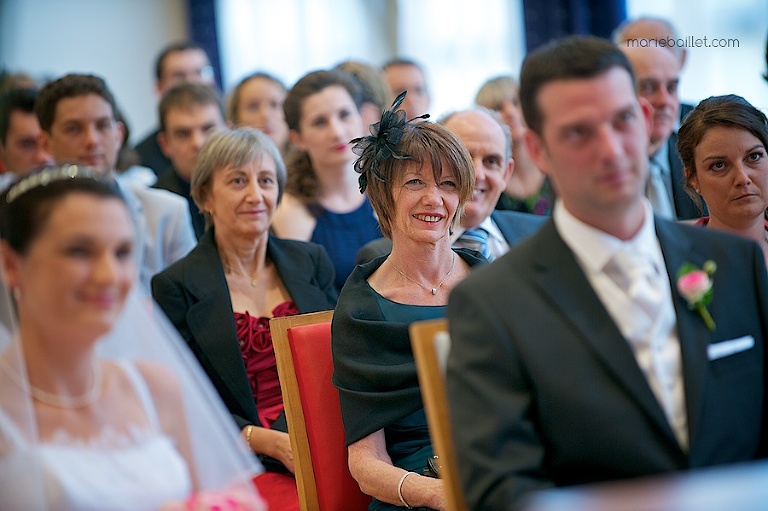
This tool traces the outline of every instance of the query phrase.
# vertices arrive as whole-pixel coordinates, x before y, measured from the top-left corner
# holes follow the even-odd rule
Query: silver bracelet
[[[402,487],[405,480],[409,475],[416,474],[415,472],[405,472],[400,478],[398,482],[397,488],[397,492],[402,505],[408,509],[412,509],[412,506],[409,505],[404,498],[402,492]]]

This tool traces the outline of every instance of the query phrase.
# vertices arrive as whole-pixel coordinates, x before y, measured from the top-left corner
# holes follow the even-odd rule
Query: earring
[[[17,287],[13,287],[11,291],[12,295],[14,299],[17,304],[21,299],[21,292],[19,288]]]

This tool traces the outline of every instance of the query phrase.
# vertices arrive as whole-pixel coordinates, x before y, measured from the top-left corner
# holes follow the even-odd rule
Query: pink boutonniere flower
[[[716,265],[714,261],[708,260],[701,269],[690,263],[686,263],[679,269],[677,277],[677,288],[681,295],[687,300],[689,308],[698,312],[701,316],[709,330],[714,330],[716,325],[706,306],[710,303],[713,297],[713,283],[712,276],[716,270]]]

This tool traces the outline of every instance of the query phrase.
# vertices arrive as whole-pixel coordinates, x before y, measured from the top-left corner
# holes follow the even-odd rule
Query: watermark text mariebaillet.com
[[[628,39],[625,44],[629,47],[695,48],[739,48],[739,40],[734,38],[711,38],[706,36],[699,38],[692,36],[681,38],[663,37],[657,38],[638,38]]]

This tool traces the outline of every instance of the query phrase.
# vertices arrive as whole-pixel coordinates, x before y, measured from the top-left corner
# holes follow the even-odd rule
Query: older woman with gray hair
[[[333,266],[324,248],[314,243],[277,238],[269,233],[272,216],[282,196],[286,179],[286,170],[277,148],[267,136],[257,130],[245,127],[234,130],[221,130],[211,135],[202,148],[191,178],[191,195],[206,218],[207,228],[197,247],[185,257],[152,279],[152,295],[188,343],[219,393],[242,432],[243,438],[269,471],[293,473],[294,468],[269,328],[269,318],[332,309],[337,301]],[[271,495],[260,486],[267,503]]]

